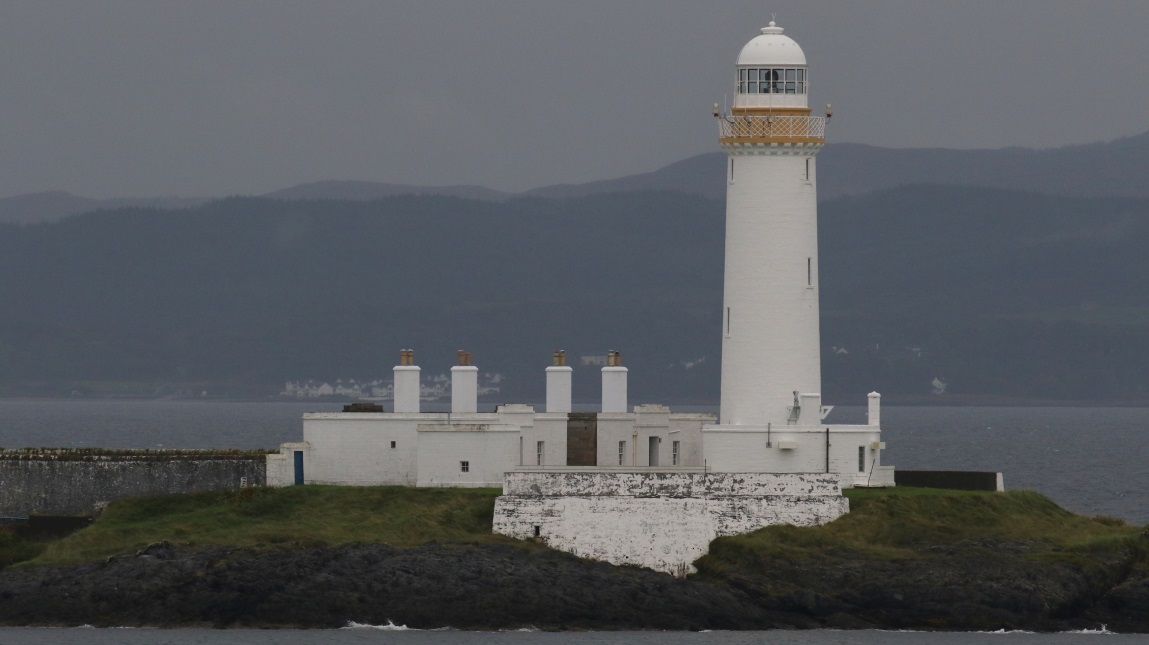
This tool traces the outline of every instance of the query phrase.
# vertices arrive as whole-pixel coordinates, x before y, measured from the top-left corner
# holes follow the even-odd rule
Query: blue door
[[[294,451],[294,480],[295,485],[304,485],[304,472],[303,451]]]

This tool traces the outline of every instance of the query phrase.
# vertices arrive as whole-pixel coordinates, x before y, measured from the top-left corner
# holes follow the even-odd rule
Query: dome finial
[[[780,34],[784,32],[783,28],[777,26],[775,20],[776,18],[776,14],[771,14],[771,18],[772,18],[767,27],[761,29],[761,34]]]

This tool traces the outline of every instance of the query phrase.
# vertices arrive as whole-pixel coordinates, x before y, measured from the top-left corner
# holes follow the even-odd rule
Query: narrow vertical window
[[[538,441],[537,444],[536,458],[538,466],[544,465],[544,460],[545,454],[544,450],[545,442],[543,441]]]
[[[395,449],[397,446],[397,442],[395,441],[391,441],[390,443],[390,447],[391,449]]]
[[[806,157],[805,164],[805,180],[808,181],[810,180],[810,159]]]
[[[866,471],[865,464],[865,446],[859,446],[858,451],[858,470],[863,473]]]
[[[808,286],[812,286],[812,258],[808,257],[807,262],[807,272]]]
[[[672,465],[676,466],[680,464],[680,441],[672,441]]]
[[[625,462],[626,446],[626,441],[618,441],[618,465],[622,466]]]
[[[731,321],[730,322],[731,315],[731,311],[730,307],[726,307],[725,324],[725,335],[728,336],[730,335]]]
[[[729,182],[732,183],[734,182],[734,159],[735,158],[731,157],[729,163]]]

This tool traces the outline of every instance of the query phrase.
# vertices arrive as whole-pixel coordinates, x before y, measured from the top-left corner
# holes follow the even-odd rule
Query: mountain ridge
[[[1149,197],[1149,182],[1144,182],[1141,169],[1149,167],[1149,132],[1109,141],[1039,149],[1015,147],[965,150],[942,148],[889,148],[857,143],[829,143],[819,155],[819,201],[912,184],[943,184],[1013,189],[1067,196],[1104,196]],[[725,198],[725,154],[714,152],[692,156],[649,172],[575,184],[553,184],[515,193],[473,185],[424,186],[370,181],[326,180],[297,184],[258,196],[283,200],[344,200],[367,201],[402,195],[438,195],[497,202],[524,196],[557,199],[567,199],[600,194],[668,190],[715,199]],[[33,223],[56,220],[83,212],[129,207],[173,209],[189,208],[220,198],[193,198],[171,197],[95,199],[76,196],[61,190],[0,198],[0,223]]]

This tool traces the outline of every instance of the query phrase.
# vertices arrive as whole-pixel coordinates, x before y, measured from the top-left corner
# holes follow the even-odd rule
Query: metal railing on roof
[[[824,116],[760,115],[728,115],[718,117],[718,121],[721,139],[753,139],[757,138],[774,140],[783,139],[803,140],[824,138],[828,118]]]

